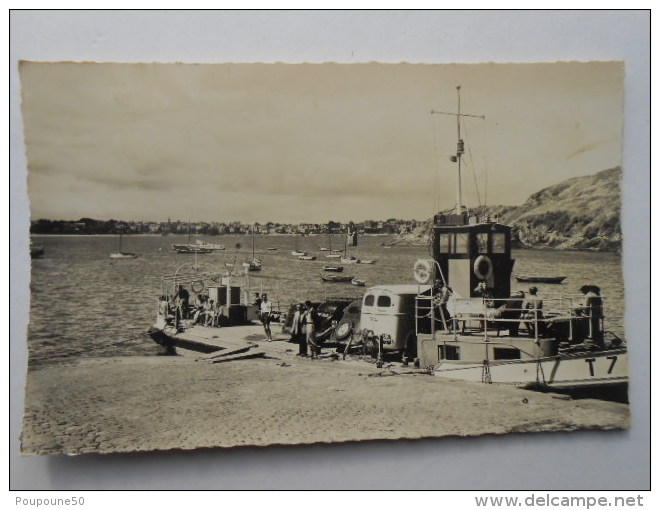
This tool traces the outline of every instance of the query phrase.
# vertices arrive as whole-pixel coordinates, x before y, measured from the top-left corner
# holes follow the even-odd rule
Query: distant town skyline
[[[456,85],[461,85],[461,112],[487,118],[466,118],[461,131],[466,143],[463,172],[464,204],[518,205],[536,191],[563,180],[620,165],[623,106],[623,64],[614,62],[587,63],[426,65],[422,64],[119,64],[22,63],[20,69],[32,219],[124,219],[164,222],[168,217],[188,218],[192,221],[315,223],[380,218],[413,218],[424,220],[456,203],[456,165],[448,159],[456,150],[456,120],[450,115],[430,115],[431,110],[454,113],[457,106]]]

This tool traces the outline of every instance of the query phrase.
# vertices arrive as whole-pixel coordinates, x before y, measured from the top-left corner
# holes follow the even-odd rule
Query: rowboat
[[[297,257],[302,261],[311,261],[316,260],[316,256],[304,255]]]
[[[516,274],[515,277],[518,282],[525,283],[539,283],[554,284],[558,284],[562,283],[566,276],[540,276],[520,275]]]
[[[343,266],[331,266],[325,265],[323,268],[324,271],[329,272],[343,272],[344,269]]]
[[[348,275],[331,275],[321,274],[321,278],[324,282],[339,283],[350,283],[353,278],[352,276]]]
[[[186,246],[181,246],[174,249],[179,254],[205,254],[212,253],[211,249],[199,247],[194,245],[190,245]]]

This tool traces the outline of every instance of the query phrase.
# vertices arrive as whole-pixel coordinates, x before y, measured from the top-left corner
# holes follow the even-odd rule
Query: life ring
[[[352,334],[353,330],[353,326],[352,322],[348,321],[340,324],[335,331],[335,336],[337,340],[343,340],[347,338]]]
[[[200,280],[196,281],[194,281],[191,286],[191,288],[195,293],[199,293],[204,290],[204,282]]]
[[[483,255],[479,255],[475,260],[473,268],[474,273],[477,278],[481,280],[487,280],[491,278],[493,274],[493,266],[492,262],[489,257]]]
[[[415,280],[421,285],[428,284],[433,281],[434,277],[434,272],[435,266],[434,261],[427,259],[420,259],[415,262],[413,271]]]

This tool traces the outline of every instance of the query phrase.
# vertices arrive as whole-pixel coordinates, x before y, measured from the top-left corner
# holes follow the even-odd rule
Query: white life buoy
[[[425,259],[420,259],[415,262],[414,268],[414,277],[417,282],[422,285],[431,283],[434,279],[434,274],[435,264],[433,260]]]
[[[194,281],[191,286],[191,288],[195,293],[199,293],[203,291],[204,287],[204,282],[200,280],[196,281]]]
[[[484,255],[480,255],[475,259],[473,269],[475,275],[478,279],[482,280],[486,280],[490,279],[493,274],[493,266],[492,262],[488,256]]]

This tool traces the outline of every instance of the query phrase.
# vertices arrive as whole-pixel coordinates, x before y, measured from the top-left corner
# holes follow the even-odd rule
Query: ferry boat
[[[148,331],[151,338],[170,353],[212,353],[227,348],[236,334],[224,334],[221,338],[218,332],[232,326],[248,326],[258,319],[258,306],[250,302],[250,280],[246,270],[245,274],[237,275],[203,272],[196,270],[186,272],[181,265],[175,272],[161,277],[161,289],[155,324]],[[184,289],[188,299],[179,298],[180,287]]]
[[[415,355],[419,356],[420,365],[439,377],[481,382],[553,388],[578,388],[598,386],[626,385],[628,380],[627,349],[622,339],[606,330],[601,297],[596,293],[590,306],[587,292],[582,298],[568,294],[546,294],[526,296],[522,293],[511,294],[511,271],[515,262],[511,257],[511,227],[491,221],[479,219],[466,213],[461,215],[436,215],[432,229],[433,259],[417,261],[414,275],[419,284],[434,284],[430,291],[417,295],[415,312],[417,345]],[[444,307],[438,306],[442,285],[453,290]]]
[[[583,285],[581,296],[557,293],[537,294],[537,288],[530,288],[530,294],[511,293],[512,272],[515,262],[511,255],[511,227],[490,218],[473,215],[462,205],[461,188],[461,157],[466,151],[459,124],[457,150],[450,160],[458,164],[457,203],[451,214],[436,214],[433,219],[430,242],[433,258],[416,261],[413,275],[419,285],[432,285],[429,289],[418,293],[415,302],[415,342],[413,352],[404,352],[404,356],[417,356],[420,365],[439,377],[477,382],[506,384],[526,387],[571,388],[626,386],[628,381],[627,347],[624,341],[606,328],[600,289],[595,285]],[[463,115],[460,110],[460,87],[456,87],[459,95],[457,116],[459,120]]]

